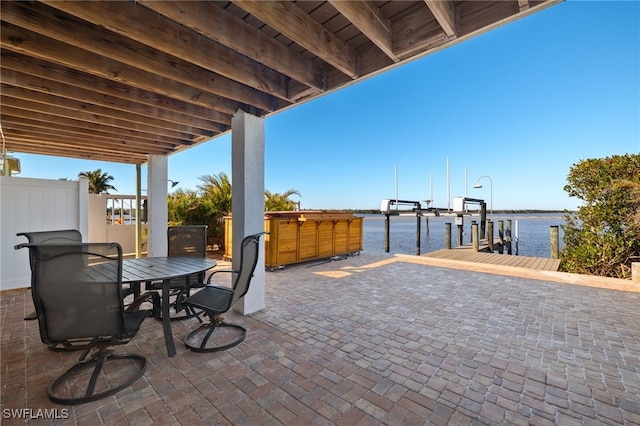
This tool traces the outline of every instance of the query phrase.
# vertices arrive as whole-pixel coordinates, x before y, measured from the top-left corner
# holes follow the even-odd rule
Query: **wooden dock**
[[[558,271],[560,263],[560,259],[543,258],[537,257],[521,256],[483,252],[475,252],[469,247],[462,247],[454,249],[444,249],[429,253],[423,254],[423,256],[427,257],[469,262],[517,267],[537,270],[554,271]]]

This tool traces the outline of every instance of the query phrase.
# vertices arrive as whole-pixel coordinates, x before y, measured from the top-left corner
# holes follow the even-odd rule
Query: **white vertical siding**
[[[27,241],[24,237],[15,236],[20,232],[38,231],[64,229],[78,229],[82,232],[80,216],[87,213],[87,206],[80,205],[83,199],[86,204],[86,196],[80,196],[81,185],[76,181],[50,180],[0,176],[0,290],[15,288],[28,287],[30,283],[30,270],[28,262],[28,253],[26,249],[14,250],[15,245]],[[82,236],[86,241],[86,234]]]

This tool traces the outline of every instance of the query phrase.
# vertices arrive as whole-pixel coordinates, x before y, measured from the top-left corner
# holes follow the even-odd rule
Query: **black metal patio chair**
[[[168,256],[171,257],[183,256],[206,257],[207,253],[207,225],[189,225],[187,226],[181,226],[169,227],[167,232],[168,238]],[[171,280],[170,286],[171,290],[171,301],[172,320],[180,320],[193,317],[195,316],[199,318],[196,312],[191,307],[186,307],[184,303],[194,289],[201,288],[205,285],[205,272],[183,278]],[[162,290],[162,282],[151,282],[146,285],[146,290]],[[184,314],[179,314],[184,310]]]
[[[210,275],[206,286],[186,300],[185,305],[192,308],[202,310],[209,320],[188,334],[185,339],[185,346],[190,350],[196,352],[213,352],[228,349],[241,343],[246,337],[246,328],[239,324],[225,322],[222,315],[230,310],[233,305],[247,293],[258,261],[260,246],[259,238],[265,232],[245,237],[241,243],[240,266],[238,270],[217,270]],[[218,273],[230,273],[235,275],[232,287],[211,285],[211,279]],[[214,335],[215,330],[220,331]]]
[[[157,292],[148,292],[141,296],[125,310],[122,294],[122,249],[118,243],[27,244],[18,245],[16,249],[25,247],[29,249],[32,262],[32,290],[39,326],[41,340],[50,347],[60,345],[66,348],[84,349],[79,361],[48,385],[47,390],[49,398],[54,403],[71,405],[94,401],[116,393],[137,381],[146,372],[146,358],[136,354],[115,354],[109,347],[127,343],[135,336],[144,318],[159,312],[160,302]],[[138,309],[146,301],[152,302],[152,310]]]
[[[42,231],[28,232],[22,232],[17,234],[17,236],[23,236],[27,239],[28,243],[38,244],[45,243],[53,243],[60,244],[82,242],[82,235],[78,230],[72,229],[67,229],[65,230]],[[37,317],[35,311],[24,318],[26,320],[35,320]],[[31,252],[29,255],[30,266],[32,267],[33,263]]]
[[[79,230],[71,229],[67,229],[65,230],[39,231],[31,232],[22,232],[17,234],[17,236],[22,236],[26,237],[29,243],[37,244],[52,243],[59,244],[79,242],[82,242],[82,236]]]

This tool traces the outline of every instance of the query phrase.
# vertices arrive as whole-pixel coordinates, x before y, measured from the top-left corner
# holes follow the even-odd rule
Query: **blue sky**
[[[302,197],[292,196],[305,209],[379,209],[381,199],[396,197],[396,168],[399,199],[424,200],[431,197],[431,183],[435,207],[448,207],[447,181],[450,181],[450,197],[463,196],[486,199],[489,208],[492,192],[494,209],[576,209],[580,200],[570,199],[563,190],[570,167],[582,159],[640,152],[640,1],[567,1],[495,30],[328,95],[267,118],[265,122],[266,141],[265,186],[271,193],[297,189]],[[129,165],[20,154],[23,177],[76,179],[78,172],[99,169],[113,176],[117,194],[135,194],[135,166]],[[200,176],[224,172],[231,175],[230,134],[169,157],[169,179],[180,182],[179,188],[196,190]],[[472,188],[480,176],[490,176],[480,180],[483,189]],[[146,185],[146,169],[143,165],[143,189]],[[447,180],[447,158],[451,170]]]

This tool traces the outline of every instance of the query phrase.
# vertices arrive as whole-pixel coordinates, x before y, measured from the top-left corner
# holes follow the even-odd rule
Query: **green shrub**
[[[561,269],[568,272],[620,278],[630,278],[630,261],[640,254],[640,154],[627,154],[598,159],[583,160],[571,167],[564,190],[571,196],[581,199],[584,203],[575,214],[565,214],[564,247],[561,253]]]

